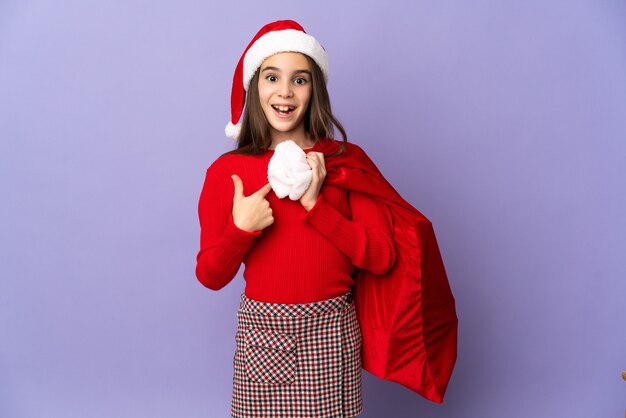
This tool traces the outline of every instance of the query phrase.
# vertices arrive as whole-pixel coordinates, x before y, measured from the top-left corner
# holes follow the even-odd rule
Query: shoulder
[[[220,156],[211,163],[206,170],[204,182],[204,187],[216,188],[218,190],[222,190],[229,187],[232,182],[231,175],[234,171],[234,168],[240,166],[238,155],[230,154],[226,154]]]
[[[365,152],[362,147],[354,143],[348,142],[346,144],[346,150],[351,153],[356,154],[365,154]]]
[[[373,163],[373,161],[364,149],[359,145],[354,143],[348,142],[346,145],[346,157],[356,159],[362,162],[366,162]]]
[[[223,154],[211,163],[207,169],[207,175],[218,175],[226,172],[230,172],[232,169],[245,164],[245,155],[235,154]]]
[[[348,157],[351,156],[367,155],[365,151],[364,151],[362,147],[352,142],[345,142],[344,156]],[[335,150],[340,148],[344,142],[343,140],[332,138],[324,138],[323,141],[328,141],[329,146],[331,150]],[[326,145],[325,142],[322,146]]]

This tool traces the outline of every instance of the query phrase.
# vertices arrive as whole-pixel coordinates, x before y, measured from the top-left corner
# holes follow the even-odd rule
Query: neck
[[[296,144],[302,148],[309,148],[314,145],[315,141],[311,140],[302,128],[302,132],[274,132],[272,135],[272,143],[269,149],[274,149],[278,144],[287,140],[293,140]]]

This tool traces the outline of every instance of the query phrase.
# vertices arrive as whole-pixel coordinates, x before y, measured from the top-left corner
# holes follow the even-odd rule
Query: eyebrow
[[[305,69],[294,70],[293,74],[304,73],[311,75],[311,73],[309,70]],[[279,68],[271,66],[269,66],[265,68],[260,72],[264,72],[268,70],[273,70],[278,72],[282,72],[281,71]]]

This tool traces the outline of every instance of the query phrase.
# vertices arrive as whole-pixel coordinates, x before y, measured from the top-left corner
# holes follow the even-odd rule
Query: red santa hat
[[[292,20],[278,20],[264,26],[255,36],[246,48],[237,65],[234,75],[231,96],[231,120],[227,125],[225,129],[226,136],[234,139],[238,139],[241,127],[239,120],[243,112],[246,94],[248,90],[251,79],[266,58],[280,52],[300,52],[312,58],[318,65],[324,74],[325,82],[328,82],[328,58],[326,52],[320,43],[313,37],[305,32],[301,25]]]

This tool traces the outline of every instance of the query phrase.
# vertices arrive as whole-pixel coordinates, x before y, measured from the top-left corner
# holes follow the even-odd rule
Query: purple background
[[[228,417],[229,412],[236,306],[243,284],[241,273],[220,293],[203,288],[193,275],[199,243],[197,202],[206,167],[233,144],[222,132],[229,117],[229,97],[234,66],[252,36],[266,22],[293,17],[321,42],[330,55],[330,90],[334,111],[347,129],[350,140],[362,146],[404,198],[433,221],[456,300],[460,322],[458,362],[443,405],[432,404],[401,386],[364,374],[365,417],[622,417],[626,406],[626,384],[619,375],[626,366],[626,256],[626,4],[622,1],[416,1],[388,4],[359,1],[273,2],[119,1],[2,1],[0,10],[0,416],[14,418]]]

